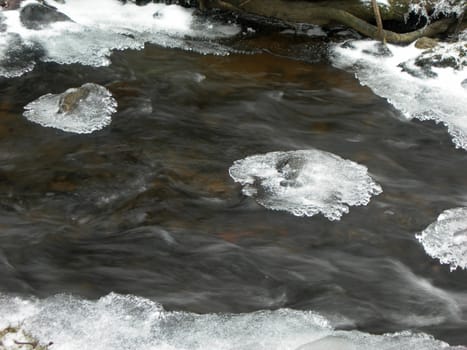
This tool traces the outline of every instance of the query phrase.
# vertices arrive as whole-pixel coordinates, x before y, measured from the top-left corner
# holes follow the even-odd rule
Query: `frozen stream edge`
[[[350,349],[367,350],[384,349],[414,350],[462,349],[462,347],[453,347],[428,335],[421,333],[404,332],[379,335],[373,335],[357,331],[336,331],[329,320],[311,311],[299,311],[287,309],[240,314],[199,314],[165,311],[161,305],[148,299],[130,295],[121,295],[112,293],[95,301],[80,299],[67,295],[59,295],[42,300],[13,297],[0,294],[0,329],[10,325],[18,325],[45,344],[53,341],[53,350],[111,350],[115,349],[126,350],[154,349],[163,350],[294,350]]]

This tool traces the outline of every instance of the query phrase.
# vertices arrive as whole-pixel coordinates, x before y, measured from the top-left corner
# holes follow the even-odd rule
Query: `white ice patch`
[[[84,134],[93,132],[101,129],[110,124],[111,120],[111,115],[116,112],[117,102],[106,88],[96,84],[89,83],[83,85],[80,89],[87,89],[88,94],[77,102],[75,107],[68,111],[60,111],[60,102],[63,97],[76,89],[70,89],[61,94],[47,94],[30,103],[24,107],[25,111],[23,115],[29,120],[45,127],[50,127],[59,129],[68,132]]]
[[[402,47],[388,44],[386,54],[377,51],[381,44],[375,41],[354,41],[341,45],[336,45],[332,50],[332,61],[336,67],[353,71],[362,84],[372,89],[374,93],[386,99],[408,119],[416,118],[422,120],[431,120],[446,125],[456,147],[467,149],[467,90],[464,86],[467,76],[466,59],[464,54],[467,40],[465,34],[460,36],[459,42],[450,44],[441,44],[432,51],[421,51],[413,45]],[[431,58],[445,58],[456,62],[456,68],[448,67],[433,67],[429,73],[424,72],[423,68],[415,65],[416,59],[422,55],[426,55]]]
[[[435,1],[427,0],[417,0],[409,3],[409,11],[419,14],[428,18],[429,16],[428,12],[432,12],[432,17],[437,17],[441,14],[447,15],[454,14],[458,16],[462,15],[463,12],[465,12],[465,8],[467,4],[465,0],[439,0]],[[430,9],[430,11],[427,10]]]
[[[436,258],[443,264],[451,264],[451,271],[459,267],[467,270],[467,208],[457,208],[444,211],[438,218],[437,221],[428,226],[424,231],[415,237],[423,244],[425,250],[431,257]]]
[[[161,305],[147,299],[129,295],[125,296],[112,293],[96,301],[85,300],[63,295],[57,296],[42,300],[13,297],[0,295],[0,329],[13,325],[19,325],[43,344],[53,342],[52,349],[57,350],[188,350],[313,350],[331,349],[386,350],[392,349],[405,350],[430,350],[449,349],[449,345],[424,334],[416,334],[408,332],[380,335],[373,335],[356,331],[335,331],[329,321],[314,312],[283,309],[275,311],[262,311],[244,314],[207,314],[203,315],[181,312],[169,312],[164,310]]]
[[[22,41],[20,35],[9,33],[0,33],[0,77],[12,78],[20,76],[32,70],[35,66],[35,59],[29,55],[33,49]]]
[[[276,152],[251,156],[241,160],[235,161],[229,171],[231,177],[242,185],[244,194],[255,198],[258,203],[269,209],[287,211],[297,216],[311,216],[321,213],[330,220],[339,220],[344,213],[348,213],[350,206],[367,205],[371,197],[382,192],[381,187],[372,180],[367,171],[366,167],[327,152],[316,150],[300,150],[302,151]]]
[[[71,18],[74,22],[57,22],[39,30],[26,29],[21,23],[18,10],[4,12],[6,32],[0,34],[0,76],[9,77],[14,75],[4,73],[9,68],[1,66],[1,55],[16,49],[14,44],[9,46],[5,37],[12,33],[18,35],[23,46],[37,46],[43,48],[43,55],[40,60],[66,64],[78,63],[97,67],[111,64],[109,58],[113,50],[136,49],[142,49],[146,43],[152,43],[166,47],[183,49],[208,54],[227,54],[228,50],[223,46],[211,40],[235,35],[240,31],[236,25],[224,25],[195,17],[192,9],[188,9],[175,5],[170,5],[150,3],[144,6],[138,6],[131,3],[123,4],[117,0],[67,0],[64,4],[54,3],[58,10]],[[23,7],[32,1],[23,3]],[[28,71],[23,68],[22,73]]]

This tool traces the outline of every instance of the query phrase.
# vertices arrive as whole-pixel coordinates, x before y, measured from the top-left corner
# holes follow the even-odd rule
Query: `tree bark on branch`
[[[429,37],[438,35],[448,30],[451,25],[456,22],[456,18],[445,18],[429,24],[422,28],[408,33],[398,33],[382,29],[382,22],[379,31],[377,26],[368,23],[378,19],[375,15],[375,10],[371,3],[354,0],[307,1],[301,0],[204,0],[199,2],[206,7],[217,8],[242,13],[247,13],[259,16],[278,19],[288,23],[326,24],[332,22],[343,24],[357,31],[363,35],[375,39],[381,39],[383,36],[388,43],[406,44],[425,36]],[[391,6],[379,6],[381,20],[405,21],[405,17],[409,10],[410,0],[389,0]]]

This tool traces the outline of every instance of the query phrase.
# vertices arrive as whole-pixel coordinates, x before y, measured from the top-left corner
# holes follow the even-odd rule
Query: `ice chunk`
[[[305,344],[296,350],[327,350],[331,349],[336,350],[358,350],[357,344],[347,338],[334,336],[327,336],[311,343]]]
[[[463,86],[463,82],[467,77],[465,51],[466,33],[459,36],[459,42],[441,44],[436,48],[428,52],[417,49],[414,44],[404,47],[389,45],[387,47],[391,54],[375,56],[374,52],[379,43],[375,41],[355,41],[340,45],[336,45],[332,50],[332,61],[336,67],[353,71],[362,84],[371,88],[374,93],[386,99],[408,119],[416,118],[422,120],[431,120],[446,125],[456,147],[467,148],[467,91]],[[428,62],[434,63],[433,68],[422,65],[423,58]],[[440,64],[450,62],[454,64]]]
[[[27,119],[46,127],[51,127],[74,133],[90,133],[101,129],[110,124],[111,120],[111,115],[116,112],[117,103],[109,91],[105,88],[99,85],[91,83],[87,83],[78,88],[69,89],[61,94],[47,94],[30,103],[24,107],[25,111],[23,114]]]
[[[408,331],[390,334],[378,335],[371,335],[367,333],[354,331],[350,332],[342,331],[336,331],[331,335],[320,339],[311,343],[305,344],[296,350],[326,350],[330,349],[335,350],[372,350],[376,349],[381,350],[406,349],[428,350],[451,349],[448,344],[436,340],[431,336],[421,333],[413,333]]]
[[[436,258],[443,264],[451,264],[451,270],[458,268],[467,269],[467,207],[446,210],[438,217],[437,221],[428,226],[425,230],[415,237],[423,244],[425,250],[431,257]]]
[[[20,76],[32,70],[35,66],[35,60],[41,56],[41,50],[34,45],[24,43],[20,36],[18,34],[6,33],[0,33],[0,77],[11,78]]]
[[[44,345],[53,340],[53,350],[111,350],[115,349],[130,350],[150,349],[175,350],[301,350],[337,349],[382,350],[396,349],[401,350],[437,350],[450,347],[446,343],[436,340],[429,335],[406,332],[392,334],[376,335],[355,331],[336,331],[327,319],[311,311],[301,311],[286,309],[239,314],[198,314],[182,312],[172,312],[164,310],[160,304],[147,299],[131,295],[120,295],[112,293],[95,301],[86,300],[64,295],[60,295],[41,300],[20,298],[0,294],[0,329],[10,325],[19,326]]]
[[[381,187],[373,181],[367,172],[366,167],[327,152],[316,150],[302,150],[286,152],[274,152],[261,155],[254,155],[235,162],[229,170],[230,176],[237,182],[243,185],[243,193],[248,196],[254,197],[258,203],[269,209],[287,211],[298,216],[311,216],[321,213],[330,220],[339,220],[343,214],[349,212],[349,206],[366,205],[372,196],[382,192]]]

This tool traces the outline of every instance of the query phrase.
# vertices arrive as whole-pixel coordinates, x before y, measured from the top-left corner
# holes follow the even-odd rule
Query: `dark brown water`
[[[0,288],[2,292],[43,297],[63,292],[94,299],[113,291],[148,297],[163,304],[168,309],[201,312],[244,312],[285,307],[317,311],[329,317],[345,316],[342,327],[378,333],[408,329],[421,330],[453,344],[467,344],[467,271],[453,271],[427,256],[413,235],[432,223],[443,210],[464,205],[467,201],[466,152],[455,149],[445,129],[432,123],[408,122],[384,100],[374,95],[350,74],[333,68],[327,61],[306,62],[267,53],[218,57],[150,46],[143,51],[114,53],[110,67],[97,69],[74,65],[43,64],[21,78],[0,80]],[[332,222],[320,216],[301,218],[282,212],[268,211],[240,193],[241,189],[227,174],[232,162],[253,154],[296,149],[321,149],[365,165],[384,191],[365,207],[354,207],[340,221]],[[119,103],[118,111],[109,127],[89,135],[77,135],[35,125],[22,117],[23,105],[48,92],[57,93],[91,81],[109,87]]]

